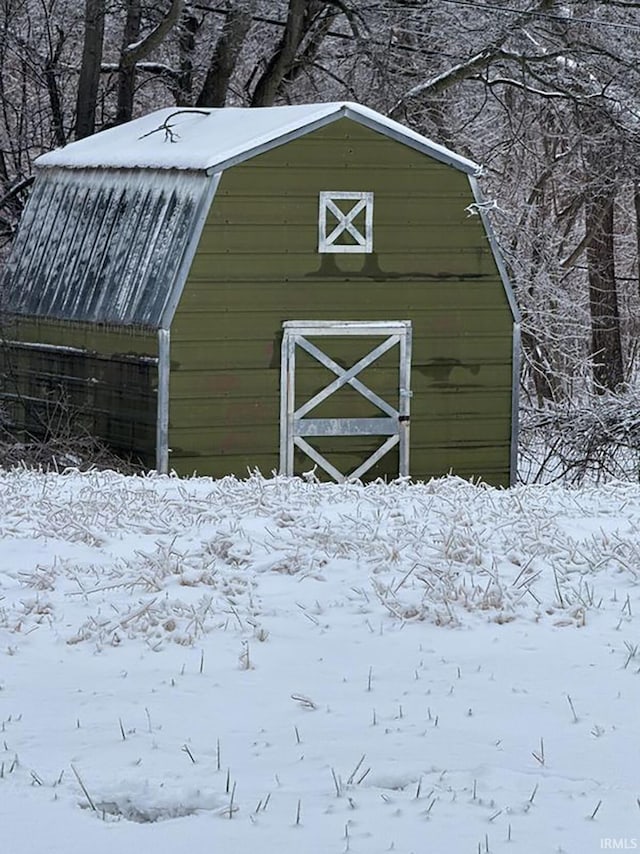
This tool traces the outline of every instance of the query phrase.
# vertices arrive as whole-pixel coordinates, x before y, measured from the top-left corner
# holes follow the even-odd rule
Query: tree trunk
[[[64,126],[64,120],[61,94],[56,73],[58,64],[65,40],[65,34],[61,27],[57,27],[57,39],[55,47],[49,44],[49,54],[45,63],[44,74],[51,110],[52,123],[55,141],[57,146],[64,146],[67,141]]]
[[[526,363],[530,370],[536,394],[537,407],[541,409],[546,401],[557,401],[558,395],[554,386],[552,369],[548,358],[544,352],[543,348],[535,338],[533,334],[524,328],[521,333],[522,347]]]
[[[85,0],[85,19],[84,40],[77,96],[75,138],[80,139],[95,133],[96,104],[99,85],[101,63],[103,52],[105,8],[105,0]]]
[[[640,295],[640,181],[634,181],[634,199],[635,221],[636,247],[636,257],[638,281],[638,291]]]
[[[236,66],[238,58],[247,34],[253,23],[253,12],[255,5],[255,0],[240,0],[240,2],[234,2],[229,6],[222,32],[212,55],[201,91],[196,102],[196,106],[201,107],[207,106],[221,107],[225,104],[230,80]]]
[[[181,20],[178,26],[179,62],[179,71],[175,91],[176,105],[181,106],[193,106],[193,59],[196,46],[196,35],[200,27],[200,23],[192,8],[188,5],[184,10]]]
[[[141,7],[140,0],[128,0],[126,10],[126,16],[123,35],[122,50],[119,72],[116,117],[116,125],[131,120],[133,110],[133,104],[135,89],[135,63],[128,61],[128,48],[139,39],[141,24]]]
[[[289,0],[288,14],[284,32],[282,39],[269,61],[254,90],[250,106],[268,106],[273,104],[275,100],[283,80],[293,64],[304,36],[308,15],[309,0]]]
[[[613,390],[624,381],[624,376],[614,257],[614,199],[609,193],[588,193],[585,202],[585,220],[586,232],[590,237],[586,248],[591,319],[591,352],[595,390],[600,393],[606,390]]]

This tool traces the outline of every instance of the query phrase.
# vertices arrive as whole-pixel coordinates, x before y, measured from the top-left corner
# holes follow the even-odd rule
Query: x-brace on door
[[[280,470],[285,475],[294,475],[294,448],[298,448],[338,482],[359,479],[395,446],[399,446],[399,476],[409,475],[409,439],[411,344],[412,327],[410,321],[376,322],[342,321],[285,321],[283,325],[283,336],[281,366]],[[387,437],[383,443],[349,474],[341,472],[308,442],[306,438],[330,436],[376,436]],[[362,418],[318,418],[308,417],[311,412],[333,394],[348,385],[383,413],[382,417]],[[359,379],[358,375],[395,346],[399,348],[399,367],[397,405],[382,398]],[[305,402],[296,407],[296,352],[299,348],[336,375],[335,379]],[[346,370],[309,339],[327,337],[336,338],[354,336],[384,339],[378,345]]]

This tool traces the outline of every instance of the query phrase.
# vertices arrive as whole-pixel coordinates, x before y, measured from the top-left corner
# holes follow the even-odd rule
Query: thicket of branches
[[[17,0],[0,0],[0,238],[9,241],[18,224],[37,154],[163,105],[255,105],[346,99],[360,101],[485,164],[484,189],[498,203],[492,214],[523,314],[523,406],[528,435],[567,433],[567,414],[598,410],[604,398],[626,425],[630,408],[638,405],[632,390],[637,373],[638,351],[640,211],[640,76],[636,46],[640,33],[640,3],[629,0],[393,0]],[[637,452],[640,442],[633,429],[626,440]]]

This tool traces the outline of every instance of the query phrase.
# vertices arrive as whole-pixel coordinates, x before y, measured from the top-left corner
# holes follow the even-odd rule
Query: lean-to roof
[[[206,201],[210,180],[201,174],[184,172],[67,170],[47,169],[40,172],[29,199],[3,280],[3,309],[14,314],[110,324],[158,327],[193,236],[199,234],[198,218]]]

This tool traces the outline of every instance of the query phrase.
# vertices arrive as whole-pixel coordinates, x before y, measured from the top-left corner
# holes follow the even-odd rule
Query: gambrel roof
[[[106,324],[168,328],[215,191],[217,175],[226,169],[345,117],[473,177],[479,172],[479,165],[368,108],[354,103],[322,103],[264,108],[166,108],[47,153],[36,160],[37,176],[2,282],[5,310],[12,314]]]

